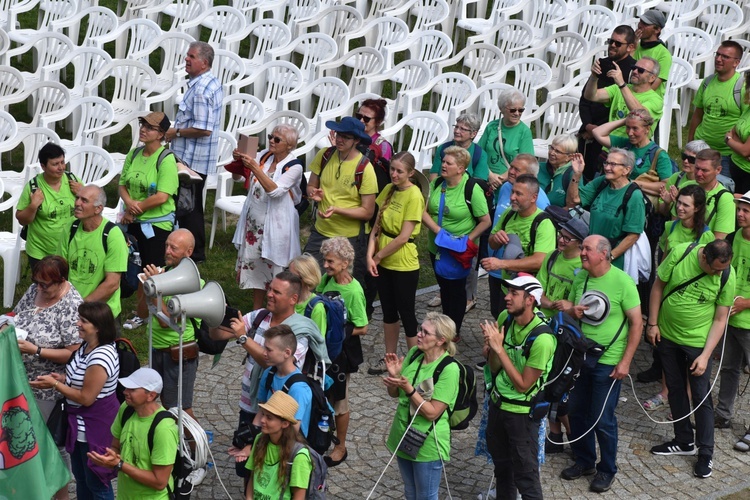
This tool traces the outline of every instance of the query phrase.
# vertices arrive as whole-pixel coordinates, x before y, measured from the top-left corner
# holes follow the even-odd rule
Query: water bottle
[[[156,183],[154,183],[152,182],[149,186],[148,191],[148,195],[149,197],[157,193],[157,188]]]
[[[142,266],[142,261],[139,252],[134,252],[133,255],[133,264],[139,267]]]
[[[329,425],[329,418],[327,415],[323,415],[321,420],[318,424],[320,431],[324,433],[328,433],[330,428]]]

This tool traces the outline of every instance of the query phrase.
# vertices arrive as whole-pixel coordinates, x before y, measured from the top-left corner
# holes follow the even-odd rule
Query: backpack
[[[484,194],[488,209],[490,214],[494,213],[494,193],[486,180],[473,177],[469,177],[464,188],[464,199],[467,206],[474,219],[478,222],[480,218],[476,215],[472,205],[472,197],[475,185],[479,185],[479,186]],[[439,176],[433,181],[432,189],[435,190],[439,189],[443,181],[443,177]]]
[[[180,456],[180,448],[178,442],[178,447],[173,468],[171,474],[174,482],[175,492],[167,486],[168,495],[170,499],[176,499],[186,497],[179,492],[180,484],[187,476],[191,471],[186,457]],[[171,418],[178,424],[178,418],[171,412],[167,410],[162,410],[157,412],[149,428],[147,436],[147,440],[149,451],[153,453],[155,431],[159,423],[164,419]],[[135,409],[131,406],[126,406],[121,417],[120,428],[124,428],[125,423],[134,415]],[[185,496],[189,499],[189,493]]]
[[[38,189],[38,185],[37,180],[35,175],[29,182],[30,188],[30,194],[31,194]],[[28,233],[28,225],[24,225],[21,229],[20,235],[21,239],[26,240]],[[67,177],[69,182],[72,181],[77,181],[71,172],[67,171],[64,172]]]
[[[121,274],[120,285],[121,298],[127,298],[133,295],[138,288],[139,283],[138,274],[142,272],[142,264],[137,241],[135,237],[129,233],[123,232],[128,249],[128,257],[127,270]],[[102,244],[105,255],[108,250],[108,239],[110,231],[117,226],[110,221],[106,221],[102,234]],[[81,223],[79,219],[76,219],[71,226],[70,231],[68,244],[71,243]]]
[[[529,249],[533,250],[539,225],[545,220],[552,220],[548,213],[543,211],[535,216],[530,227],[530,232]],[[500,229],[504,230],[511,217],[518,212],[510,210],[506,214],[501,223]]]
[[[197,342],[200,352],[211,355],[217,355],[222,354],[229,340],[215,340],[210,337],[209,331],[205,321],[201,321],[200,326],[195,318],[189,318],[192,323],[194,330],[195,341]]]
[[[297,165],[302,166],[302,175],[299,182],[299,187],[301,191],[302,195],[300,202],[294,205],[297,211],[300,216],[306,211],[310,204],[307,195],[307,180],[304,174],[305,170],[305,167],[301,160],[295,158],[284,165],[282,169],[282,174],[286,172],[291,167]],[[259,162],[260,165],[264,165],[265,163],[272,154],[269,150],[261,158]]]
[[[454,404],[453,410],[448,409],[449,422],[451,430],[462,430],[468,428],[470,422],[474,417],[478,410],[478,406],[476,394],[476,381],[474,371],[469,369],[455,358],[451,356],[445,356],[435,369],[432,377],[434,385],[437,385],[438,381],[443,370],[452,363],[456,363],[459,369],[458,392],[456,400]],[[415,362],[423,353],[417,349],[412,355],[410,359],[410,363]]]
[[[326,313],[326,332],[321,332],[324,336],[329,357],[331,361],[335,360],[341,353],[346,335],[345,327],[347,319],[347,314],[345,305],[342,296],[337,292],[329,291],[312,297],[308,303],[303,313],[305,317],[311,318],[312,312],[315,306],[319,303],[323,303]]]
[[[673,220],[669,230],[668,234],[671,234],[674,230],[676,226],[680,221],[679,219],[674,219],[676,220]],[[704,225],[704,227],[702,231],[698,237],[695,241],[697,243],[705,232],[710,231],[710,228],[706,225]],[[729,240],[729,234],[726,239]],[[732,238],[733,236],[734,232],[733,234],[732,232]],[[731,241],[729,241],[730,243],[731,245]]]
[[[670,161],[673,174],[681,171],[680,170],[675,160],[671,158],[667,152],[661,148],[654,142],[649,148],[646,153],[649,157],[650,166],[650,170],[656,170],[655,161],[662,152],[666,154]]]
[[[373,168],[377,179],[378,193],[382,192],[386,185],[391,184],[390,173],[390,160],[383,157],[380,145],[385,140],[381,135],[376,141],[367,147],[359,145],[358,149],[369,161]]]
[[[472,146],[474,147],[474,154],[470,153],[471,158],[472,162],[472,169],[475,170],[480,162],[481,156],[481,151],[477,154],[476,148],[479,148],[478,144],[472,142]],[[439,151],[441,162],[444,157],[446,148],[455,145],[455,141],[449,141],[439,146]]]
[[[129,377],[134,372],[142,366],[137,356],[137,352],[130,340],[121,337],[114,340],[119,360],[120,372],[119,378]],[[116,392],[117,399],[121,403],[125,402],[124,393],[124,386],[118,383],[117,385]]]
[[[734,101],[737,107],[741,110],[742,108],[742,89],[744,85],[744,78],[741,76],[736,79],[734,86],[733,93]],[[711,74],[704,79],[701,85],[703,92],[705,92],[709,84],[714,78],[717,75]]]
[[[293,462],[294,459],[303,448],[307,448],[312,464],[312,469],[310,479],[305,497],[306,500],[325,500],[327,488],[326,480],[328,467],[322,456],[313,449],[299,442],[295,442],[293,448],[291,461],[288,464],[286,481],[286,485],[290,485]],[[285,491],[282,491],[281,498],[283,500]]]
[[[615,212],[615,216],[626,212],[629,201],[635,191],[641,188],[634,182],[630,182],[626,189],[622,202]],[[649,222],[653,219],[655,212],[653,205],[647,196],[642,194],[645,212],[646,228],[649,226]],[[570,210],[573,217],[580,218],[588,223],[589,219],[587,217],[588,211],[584,210],[579,205]],[[604,179],[598,186],[591,203],[593,206],[593,203],[609,184]],[[614,249],[615,245],[613,240],[610,240]]]
[[[332,442],[339,442],[334,436],[335,426],[334,412],[323,391],[322,385],[311,380],[305,375],[301,373],[296,373],[287,378],[281,390],[288,394],[291,386],[298,382],[307,384],[312,393],[310,417],[308,424],[308,433],[306,439],[311,448],[320,454],[324,454],[329,448]],[[265,388],[270,394],[273,380],[278,368],[274,366],[270,368],[266,378]],[[328,427],[327,430],[321,425],[327,416]]]
[[[175,204],[175,217],[178,218],[186,216],[192,213],[195,208],[195,199],[196,189],[191,179],[184,181],[180,179],[178,191],[173,196]],[[173,151],[165,147],[158,156],[156,164],[157,173],[162,162],[167,156],[171,154],[175,156],[175,160],[178,164],[182,162]],[[135,158],[138,154],[142,152],[145,146],[140,146],[134,150],[131,159]]]
[[[546,268],[548,277],[555,276],[558,280],[569,283],[571,283],[574,281],[572,279],[555,274],[552,273],[552,269],[557,259],[562,252],[558,249],[554,249],[551,253],[549,258],[547,262]]]

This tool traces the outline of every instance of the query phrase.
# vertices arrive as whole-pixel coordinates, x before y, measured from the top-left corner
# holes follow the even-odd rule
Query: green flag
[[[35,401],[19,351],[14,328],[10,326],[0,330],[0,393],[0,500],[9,498],[24,499],[49,499],[61,488],[70,481],[70,475],[50,434]]]

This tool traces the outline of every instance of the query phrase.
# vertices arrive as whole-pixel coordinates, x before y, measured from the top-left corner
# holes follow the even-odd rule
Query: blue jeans
[[[404,482],[404,492],[406,500],[437,500],[443,467],[440,460],[428,462],[417,462],[397,457],[398,464],[401,475]]]
[[[104,484],[87,464],[89,447],[88,443],[80,442],[76,442],[73,452],[71,454],[71,462],[73,474],[76,480],[76,495],[79,500],[114,500],[114,495],[111,483]]]
[[[614,367],[599,363],[592,369],[583,368],[569,399],[569,418],[571,426],[571,440],[579,437],[590,428],[597,419],[604,406],[604,411],[593,431],[571,445],[577,464],[587,469],[595,466],[599,472],[616,474],[617,470],[616,459],[618,443],[618,430],[615,412],[621,388],[621,381],[609,377]],[[601,455],[600,462],[596,465],[596,440],[599,444]],[[607,395],[614,381],[612,391]]]

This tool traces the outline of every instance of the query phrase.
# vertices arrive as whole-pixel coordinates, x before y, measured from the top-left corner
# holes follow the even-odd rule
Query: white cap
[[[118,380],[126,389],[133,389],[142,388],[150,392],[161,393],[163,386],[162,378],[156,370],[149,368],[140,368],[127,377],[121,378]]]
[[[509,280],[501,280],[501,282],[504,286],[525,291],[535,298],[537,304],[541,304],[541,298],[543,291],[541,283],[534,277],[526,273],[519,273],[515,279]]]

